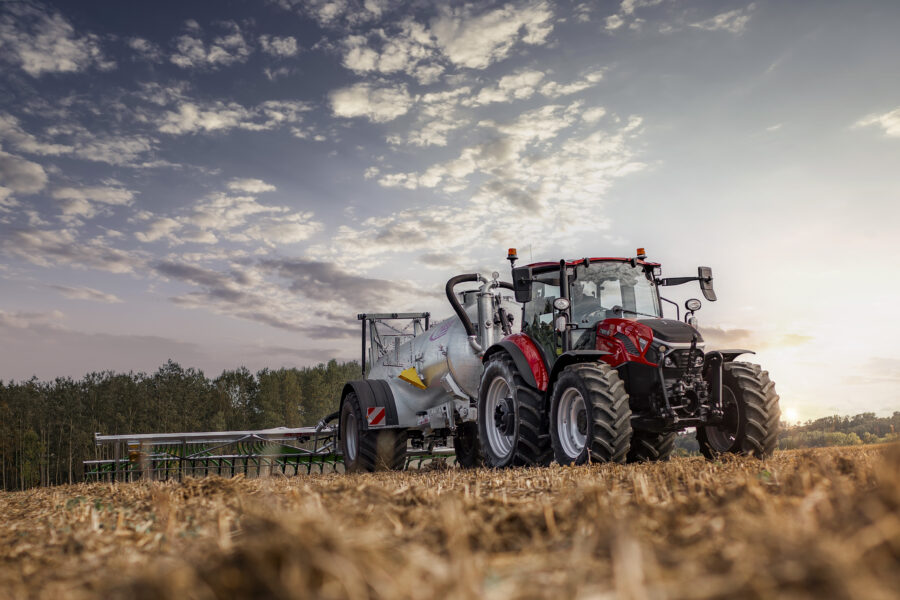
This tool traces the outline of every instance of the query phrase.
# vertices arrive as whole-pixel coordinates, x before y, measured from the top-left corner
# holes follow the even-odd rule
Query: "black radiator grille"
[[[637,348],[629,337],[619,331],[613,336],[620,340],[623,344],[625,348],[627,353],[636,356],[640,354]]]

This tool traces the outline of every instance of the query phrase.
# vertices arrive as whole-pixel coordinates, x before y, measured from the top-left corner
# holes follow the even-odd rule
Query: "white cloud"
[[[146,243],[157,241],[163,238],[167,238],[174,243],[180,243],[180,240],[174,236],[174,233],[183,227],[182,223],[174,219],[167,217],[158,217],[151,220],[145,231],[135,233],[135,237],[140,241]]]
[[[481,89],[475,97],[463,102],[466,106],[478,106],[494,103],[509,102],[513,100],[530,98],[536,91],[536,87],[544,77],[544,73],[536,70],[523,70],[500,78],[495,86],[487,86]]]
[[[434,83],[444,71],[444,67],[437,62],[438,55],[434,39],[425,26],[408,17],[387,30],[381,29],[374,30],[370,35],[350,35],[343,40],[344,53],[343,66],[358,73],[378,72],[384,74],[403,72],[415,78],[423,85]],[[369,43],[374,43],[379,49],[372,48]]]
[[[74,147],[67,145],[41,142],[33,135],[25,131],[21,126],[18,119],[14,116],[8,113],[0,114],[0,140],[8,141],[21,151],[31,154],[44,155],[58,155],[68,153],[72,151]]]
[[[286,36],[282,37],[264,34],[259,37],[260,46],[264,52],[273,56],[284,57],[291,57],[297,55],[299,51],[299,47],[296,39],[292,36]]]
[[[333,91],[330,95],[331,108],[335,116],[349,118],[364,117],[376,123],[389,122],[407,113],[413,102],[405,85],[390,87],[383,86],[377,87],[367,83],[359,83]]]
[[[482,70],[493,63],[506,58],[517,42],[533,45],[544,45],[553,28],[553,13],[545,1],[527,3],[520,6],[509,4],[497,9],[474,15],[470,5],[460,9],[445,8],[440,16],[431,21],[431,30],[439,47],[447,58],[458,66]]]
[[[0,55],[10,62],[17,64],[32,77],[38,77],[45,73],[80,72],[92,67],[107,70],[115,67],[115,63],[105,58],[97,36],[93,34],[76,35],[74,28],[60,13],[46,14],[38,8],[22,3],[5,3],[9,5],[7,14],[0,18]]]
[[[5,253],[43,267],[58,267],[62,265],[69,265],[79,268],[91,268],[116,273],[131,273],[145,262],[139,254],[110,247],[102,238],[92,238],[80,239],[72,229],[51,230],[32,228],[12,232],[0,239],[0,247]]]
[[[882,128],[885,135],[889,137],[900,137],[900,107],[886,113],[869,115],[860,120],[855,125],[859,127],[876,126]]]
[[[129,205],[133,202],[134,193],[127,189],[118,187],[96,186],[80,187],[81,188],[65,187],[54,190],[52,194],[54,198],[58,199],[81,200],[97,202],[109,205]]]
[[[243,179],[234,179],[228,182],[227,186],[230,190],[240,192],[251,194],[255,194],[274,191],[277,189],[274,185],[266,183],[266,182],[260,179],[250,178],[245,178]]]
[[[244,38],[238,25],[232,21],[222,24],[229,32],[215,38],[207,44],[204,40],[197,36],[202,34],[198,25],[194,22],[187,26],[195,35],[187,34],[178,37],[176,41],[176,52],[170,56],[170,61],[177,66],[184,68],[200,68],[207,67],[213,69],[246,61],[252,50]]]
[[[548,82],[540,87],[541,94],[550,98],[558,98],[564,96],[573,94],[593,87],[599,83],[603,77],[603,71],[594,71],[575,81],[565,84],[561,84],[554,81]]]
[[[15,193],[25,195],[34,194],[42,190],[46,185],[48,179],[46,173],[41,165],[12,154],[0,150],[0,186]]]
[[[254,131],[270,130],[280,125],[299,124],[303,119],[303,114],[312,108],[306,103],[297,101],[267,101],[255,107],[248,108],[234,102],[227,103],[220,101],[203,104],[187,101],[178,102],[176,110],[166,111],[157,121],[157,126],[160,132],[176,135],[199,132],[225,131],[236,128]]]
[[[310,211],[305,213],[293,214],[273,219],[268,219],[250,227],[245,230],[247,236],[273,247],[278,244],[286,244],[297,243],[308,239],[323,228],[322,224],[313,220],[313,215]]]
[[[159,62],[162,57],[162,51],[157,45],[144,38],[138,37],[133,37],[128,39],[128,46],[138,54],[142,59],[154,62]]]
[[[113,294],[106,293],[89,287],[74,287],[62,285],[51,285],[50,287],[58,291],[66,298],[93,301],[107,303],[122,303],[121,299]]]
[[[752,3],[743,9],[736,9],[718,14],[708,19],[690,24],[693,27],[710,31],[714,31],[721,30],[736,34],[743,32],[751,17],[750,12],[755,9],[755,4]]]
[[[593,124],[597,122],[606,114],[606,110],[602,107],[595,107],[585,110],[582,114],[582,118],[585,122]]]

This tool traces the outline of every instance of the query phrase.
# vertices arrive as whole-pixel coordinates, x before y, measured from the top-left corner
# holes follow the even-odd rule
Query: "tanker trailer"
[[[483,370],[482,358],[485,350],[521,328],[521,305],[514,301],[511,284],[499,280],[499,273],[495,272],[490,280],[477,273],[458,275],[448,281],[444,290],[455,315],[429,326],[429,313],[386,313],[357,315],[362,324],[362,379],[346,383],[341,396],[339,429],[340,445],[347,472],[402,469],[409,444],[416,449],[445,445],[452,436],[458,462],[465,467],[481,463],[476,422],[479,385]],[[465,283],[478,284],[477,288],[459,291],[457,287]],[[393,324],[404,320],[408,322],[406,329],[400,329]]]

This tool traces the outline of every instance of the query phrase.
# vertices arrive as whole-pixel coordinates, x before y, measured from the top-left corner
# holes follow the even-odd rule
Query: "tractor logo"
[[[385,407],[371,407],[367,409],[367,415],[366,415],[368,426],[375,426],[384,425],[385,415]]]
[[[429,340],[434,341],[445,335],[449,330],[452,324],[452,321],[448,319],[445,323],[440,326],[436,331],[429,336]]]

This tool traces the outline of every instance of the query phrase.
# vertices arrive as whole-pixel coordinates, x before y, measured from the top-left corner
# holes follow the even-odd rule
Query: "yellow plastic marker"
[[[402,380],[420,389],[426,389],[426,385],[423,383],[414,367],[409,367],[400,373],[398,377]]]

